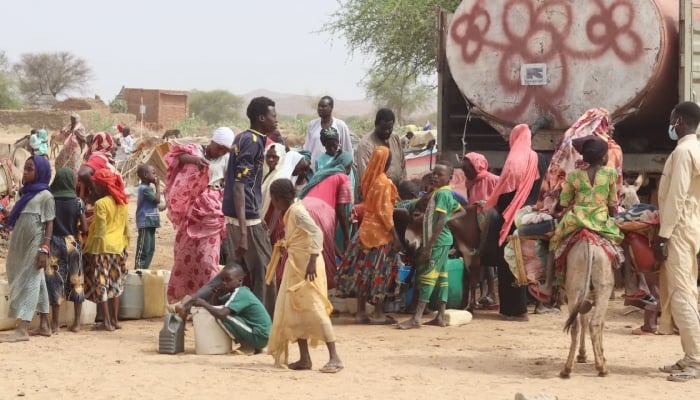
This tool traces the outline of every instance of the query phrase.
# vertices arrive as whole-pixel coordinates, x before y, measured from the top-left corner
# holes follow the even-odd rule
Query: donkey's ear
[[[637,178],[635,179],[634,184],[633,184],[637,191],[638,190],[639,190],[643,184],[644,182],[644,174],[639,174]]]

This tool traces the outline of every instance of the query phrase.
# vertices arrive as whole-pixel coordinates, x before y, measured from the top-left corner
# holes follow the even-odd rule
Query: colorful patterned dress
[[[617,183],[618,175],[615,169],[611,167],[601,167],[596,173],[593,185],[591,185],[587,172],[580,169],[570,172],[563,183],[560,198],[561,207],[572,207],[566,213],[558,224],[554,235],[550,241],[550,251],[557,251],[563,240],[580,229],[586,229],[603,237],[616,244],[620,243],[624,236],[608,213],[608,206],[616,206],[618,201],[617,192]]]

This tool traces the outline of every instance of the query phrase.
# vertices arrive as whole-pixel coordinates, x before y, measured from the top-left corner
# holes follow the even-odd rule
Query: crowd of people
[[[499,175],[492,172],[484,155],[468,151],[459,166],[466,178],[466,198],[450,187],[455,166],[442,160],[421,181],[408,180],[402,140],[393,131],[396,116],[389,108],[377,111],[374,130],[363,137],[354,151],[348,125],[333,116],[333,99],[325,95],[318,103],[318,118],[310,123],[302,150],[289,149],[278,135],[275,102],[263,96],[252,99],[246,111],[251,127],[235,136],[230,128],[216,128],[208,145],[174,145],[165,160],[168,166],[163,199],[153,166],[140,165],[136,220],[139,233],[134,268],[149,268],[155,247],[155,229],[160,227],[159,207],[164,206],[176,232],[172,273],[167,290],[168,302],[185,318],[194,306],[208,309],[234,341],[248,343],[257,354],[266,348],[276,364],[297,370],[312,369],[308,347],[324,341],[330,358],[319,371],[333,373],[343,370],[330,317],[333,309],[329,296],[357,298],[356,324],[390,324],[400,329],[420,328],[427,305],[434,299],[436,315],[428,324],[446,327],[445,311],[448,300],[448,259],[456,251],[448,222],[466,216],[465,207],[477,207],[482,240],[477,252],[483,280],[479,307],[498,310],[506,321],[528,321],[528,304],[534,299],[542,313],[555,309],[567,251],[586,232],[594,235],[614,265],[622,265],[634,251],[616,222],[622,178],[622,150],[614,141],[608,112],[601,108],[589,110],[567,131],[550,159],[533,150],[531,127],[517,124],[509,135],[509,153]],[[14,333],[0,338],[1,342],[27,341],[31,335],[49,336],[58,329],[57,308],[64,299],[74,302],[75,320],[69,330],[78,332],[82,302],[87,299],[98,303],[104,320],[97,328],[109,331],[119,329],[118,310],[128,256],[127,196],[113,156],[116,150],[111,135],[101,132],[88,137],[76,114],[65,129],[66,142],[56,160],[54,179],[42,145],[25,164],[21,196],[7,217],[11,233],[7,262],[11,315],[20,321]],[[626,300],[654,307],[653,316],[638,333],[680,333],[685,358],[662,369],[676,382],[700,377],[700,320],[697,309],[697,256],[700,244],[700,146],[694,134],[700,122],[700,107],[693,103],[680,103],[672,113],[668,136],[679,143],[667,162],[659,185],[659,222],[653,248],[660,282],[648,284],[642,271],[626,268],[625,277],[631,283]],[[537,279],[521,283],[507,254],[514,238],[548,237],[548,256]],[[415,266],[415,300],[406,307],[413,316],[400,323],[384,313],[386,302],[397,294],[397,266],[405,261]],[[405,236],[406,220],[421,222],[420,248],[411,249]],[[134,149],[128,128],[124,128],[118,159]],[[289,343],[297,343],[301,359],[289,363]],[[29,323],[38,310],[40,327],[30,332]],[[366,305],[374,305],[370,316]]]

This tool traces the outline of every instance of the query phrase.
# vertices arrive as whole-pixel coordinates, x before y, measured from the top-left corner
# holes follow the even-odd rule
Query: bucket
[[[16,325],[16,318],[9,318],[9,301],[10,291],[8,281],[4,280],[0,280],[0,331],[6,330],[10,330],[15,329]]]
[[[329,296],[328,298],[332,305],[334,310],[335,311],[339,313],[346,313],[348,312],[348,308],[345,299],[334,296]]]
[[[398,280],[402,285],[407,286],[407,288],[404,294],[404,304],[409,305],[412,303],[415,290],[414,291],[415,274],[414,279],[411,283],[407,281],[412,267],[409,265],[403,265],[398,267]]]
[[[184,337],[185,323],[176,313],[171,313],[165,316],[163,327],[159,334],[159,339],[158,352],[162,354],[175,354],[184,352]]]
[[[144,307],[144,295],[143,280],[140,271],[129,270],[124,277],[123,292],[120,297],[119,302],[119,311],[118,315],[119,319],[141,319]]]
[[[170,271],[164,270],[139,270],[142,276],[144,301],[143,310],[141,318],[158,318],[163,316],[167,313],[166,309],[167,303],[167,286],[170,276]]]
[[[199,307],[193,307],[192,310],[195,339],[195,353],[199,355],[214,355],[227,354],[232,351],[232,340],[216,320],[206,309]]]

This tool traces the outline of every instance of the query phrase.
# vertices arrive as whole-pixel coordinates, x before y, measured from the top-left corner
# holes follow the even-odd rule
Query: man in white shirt
[[[117,152],[115,159],[118,168],[120,168],[122,163],[128,159],[133,152],[135,147],[134,138],[131,136],[129,127],[124,127],[122,131],[122,137],[120,142],[120,146]]]
[[[339,135],[339,143],[342,151],[352,154],[353,150],[351,140],[350,131],[345,122],[332,116],[334,101],[330,96],[324,96],[319,100],[317,111],[320,118],[314,119],[309,123],[303,149],[311,152],[311,166],[316,165],[317,158],[327,151],[321,143],[320,136],[322,129],[332,127],[336,129]]]

